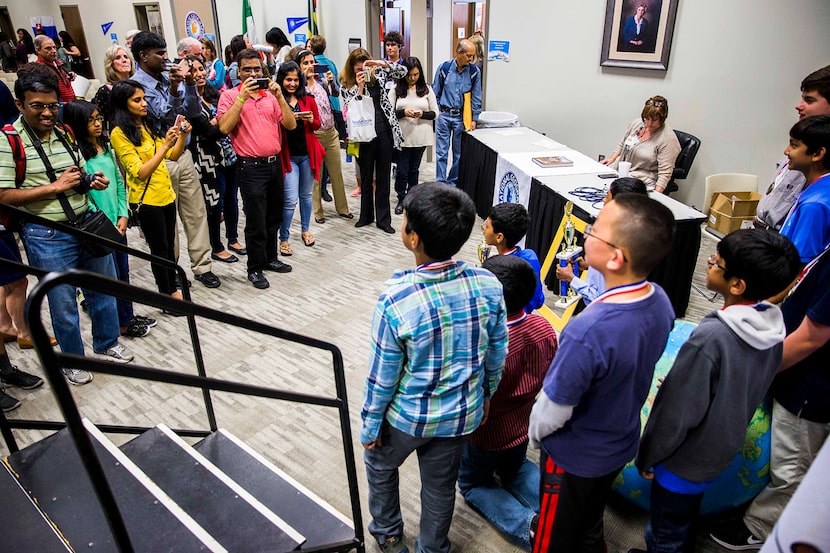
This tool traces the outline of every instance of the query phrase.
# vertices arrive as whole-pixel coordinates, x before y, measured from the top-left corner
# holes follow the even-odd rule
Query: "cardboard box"
[[[711,205],[711,210],[732,217],[754,217],[756,213],[758,203],[762,196],[755,192],[721,192],[713,194]]]
[[[752,228],[754,218],[754,214],[750,216],[732,216],[712,209],[708,218],[708,226],[725,235],[730,233],[735,230],[743,228]]]

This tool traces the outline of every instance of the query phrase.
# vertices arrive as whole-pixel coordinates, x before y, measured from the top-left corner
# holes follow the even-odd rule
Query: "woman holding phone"
[[[151,253],[172,261],[176,260],[173,247],[176,217],[175,195],[165,159],[178,160],[184,151],[190,125],[177,119],[175,124],[162,136],[156,135],[152,127],[144,124],[148,110],[143,86],[134,80],[128,79],[114,83],[110,97],[114,118],[114,127],[111,133],[111,143],[125,170],[128,189],[128,201],[131,211],[136,213]],[[181,292],[175,287],[175,270],[152,263],[152,271],[160,293],[172,295],[175,299],[182,299]]]
[[[372,60],[367,50],[358,47],[349,54],[340,77],[342,86],[341,93],[346,112],[353,100],[360,100],[365,95],[370,95],[374,108],[374,120],[376,136],[372,141],[359,143],[358,164],[360,168],[361,196],[361,211],[355,227],[362,227],[371,224],[376,219],[377,227],[389,234],[396,234],[395,229],[391,225],[391,215],[389,203],[390,175],[394,149],[400,150],[403,143],[403,135],[385,87],[388,80],[402,78],[408,72],[403,65],[396,64],[392,65],[382,60]],[[373,191],[373,182],[376,176],[376,184]]]
[[[306,94],[306,78],[295,61],[285,61],[279,67],[276,79],[282,90],[284,98],[294,113],[297,123],[296,129],[290,130],[281,127],[283,148],[287,149],[290,159],[290,165],[284,165],[285,176],[284,181],[285,192],[283,217],[279,232],[279,248],[282,255],[289,256],[293,254],[289,241],[291,224],[296,206],[299,201],[301,221],[301,235],[304,245],[309,247],[315,245],[315,239],[309,230],[312,208],[312,190],[315,179],[319,180],[325,151],[314,133],[321,125],[318,107],[314,97]]]
[[[408,71],[406,77],[397,80],[396,85],[390,92],[390,100],[394,106],[404,138],[403,146],[398,156],[395,189],[398,200],[395,210],[396,215],[403,213],[403,201],[409,189],[418,184],[419,168],[426,147],[435,143],[433,124],[438,112],[437,100],[432,88],[426,83],[421,64],[417,57],[410,57],[403,60],[402,64]]]
[[[315,63],[314,55],[309,50],[303,50],[298,53],[296,60],[307,81],[306,89],[315,99],[320,117],[320,128],[314,132],[318,140],[325,150],[324,162],[332,183],[332,189],[336,211],[340,217],[347,219],[353,219],[347,200],[341,164],[339,135],[336,128],[329,97],[333,95],[339,94],[339,88],[334,80],[334,76],[327,65]],[[322,188],[320,179],[315,179],[312,194],[312,207],[315,220],[319,225],[325,221],[322,203]]]

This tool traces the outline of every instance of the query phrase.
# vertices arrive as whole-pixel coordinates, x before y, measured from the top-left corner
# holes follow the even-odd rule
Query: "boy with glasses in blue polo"
[[[642,476],[651,480],[650,515],[645,534],[648,552],[669,551],[694,551],[693,530],[704,492],[730,463],[744,442],[747,426],[781,365],[785,329],[781,309],[763,299],[774,296],[791,283],[801,269],[798,251],[789,239],[773,231],[757,229],[742,229],[729,234],[717,245],[717,253],[709,258],[706,287],[724,296],[724,307],[705,316],[680,350],[673,366],[656,396],[641,442],[636,464]]]
[[[589,266],[603,274],[607,289],[565,327],[560,337],[560,347],[544,381],[542,391],[531,413],[529,431],[530,447],[541,447],[540,464],[542,485],[539,521],[533,549],[534,553],[551,552],[605,553],[602,523],[604,508],[613,482],[623,466],[635,456],[639,439],[640,411],[649,391],[655,364],[664,350],[675,317],[671,304],[663,289],[645,279],[669,251],[673,232],[673,215],[664,205],[643,195],[620,194],[602,209],[591,229],[585,232],[585,257]]]

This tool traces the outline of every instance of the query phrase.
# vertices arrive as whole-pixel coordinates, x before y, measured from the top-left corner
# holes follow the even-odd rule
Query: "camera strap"
[[[35,134],[26,121],[23,119],[23,126],[32,142],[33,146],[37,152],[43,163],[50,182],[56,182],[58,178],[42,146],[40,139]],[[70,223],[75,224],[78,218],[64,192],[60,192],[55,195]],[[80,167],[78,159],[73,154],[73,150],[69,145],[63,133],[54,128],[58,138],[66,149],[70,156],[76,166]]]

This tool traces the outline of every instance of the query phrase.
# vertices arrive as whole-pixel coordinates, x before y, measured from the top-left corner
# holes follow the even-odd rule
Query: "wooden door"
[[[76,73],[90,79],[95,78],[93,69],[89,59],[89,51],[86,40],[83,26],[77,5],[73,6],[62,6],[60,8],[65,30],[67,31],[74,41],[85,61],[80,65],[73,63],[72,70]]]

